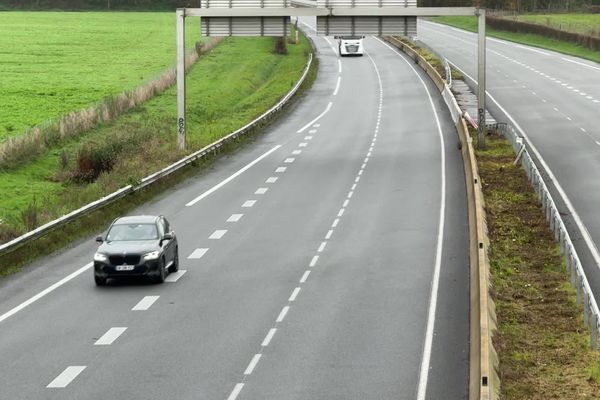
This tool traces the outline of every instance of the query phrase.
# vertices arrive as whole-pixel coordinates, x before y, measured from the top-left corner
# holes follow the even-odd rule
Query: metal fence
[[[515,152],[518,156],[523,167],[542,204],[546,218],[560,246],[561,253],[564,257],[566,270],[570,272],[571,282],[577,292],[577,301],[584,307],[584,321],[591,331],[591,347],[596,349],[600,322],[600,311],[583,269],[581,262],[554,200],[535,163],[528,151],[524,138],[520,137],[514,127],[508,124],[499,124],[498,128],[510,141]]]
[[[293,88],[274,106],[263,114],[239,129],[166,167],[161,170],[142,179],[138,184],[125,186],[117,191],[47,223],[8,242],[0,245],[0,256],[8,253],[24,245],[30,241],[43,236],[63,225],[130,194],[138,191],[170,175],[191,163],[206,156],[215,154],[224,145],[251,131],[259,125],[269,120],[284,107],[301,86],[309,71],[314,57],[310,52],[305,68],[301,77]]]

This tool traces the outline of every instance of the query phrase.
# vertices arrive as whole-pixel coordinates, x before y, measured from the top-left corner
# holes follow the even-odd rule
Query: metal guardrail
[[[520,160],[523,167],[542,204],[547,221],[558,242],[565,261],[565,267],[571,276],[571,284],[577,289],[577,301],[584,307],[584,321],[591,331],[591,346],[595,349],[597,345],[598,335],[600,328],[600,312],[596,300],[590,287],[579,257],[553,198],[534,161],[528,151],[524,138],[520,137],[514,127],[508,124],[501,124],[500,129],[510,141],[516,154],[520,155]]]
[[[7,254],[24,245],[28,242],[44,235],[63,225],[132,193],[136,192],[170,175],[196,160],[204,157],[208,154],[215,154],[219,148],[231,141],[247,133],[261,123],[266,121],[282,109],[298,90],[304,81],[310,69],[313,59],[313,54],[310,53],[303,73],[296,84],[278,103],[263,114],[244,126],[237,130],[157,172],[142,179],[139,184],[126,186],[110,194],[45,224],[21,236],[1,245],[0,246],[0,255]]]

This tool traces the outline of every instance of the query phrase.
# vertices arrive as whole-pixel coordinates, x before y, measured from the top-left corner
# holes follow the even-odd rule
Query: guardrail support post
[[[478,149],[485,149],[485,122],[486,118],[485,113],[486,81],[486,23],[485,18],[486,14],[485,9],[480,8],[475,12],[478,17]]]
[[[186,145],[186,134],[185,95],[185,9],[176,9],[176,30],[177,64],[176,68],[177,82],[177,111],[178,117],[177,121],[178,143],[179,150],[184,150]]]
[[[589,295],[585,290],[583,293],[584,318],[584,324],[587,325],[590,323],[590,316]]]
[[[581,275],[577,274],[576,285],[577,302],[580,304],[582,304],[583,298],[583,278]]]
[[[591,348],[595,350],[597,346],[598,332],[598,317],[596,314],[592,313],[591,320]]]

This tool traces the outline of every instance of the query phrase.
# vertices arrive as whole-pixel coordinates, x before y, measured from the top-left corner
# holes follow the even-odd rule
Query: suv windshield
[[[125,241],[148,240],[153,240],[158,239],[157,229],[155,224],[117,224],[112,226],[107,235],[106,240],[109,241]]]

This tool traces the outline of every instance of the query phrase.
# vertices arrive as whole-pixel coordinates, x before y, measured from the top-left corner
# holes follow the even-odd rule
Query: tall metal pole
[[[485,9],[477,9],[478,21],[478,149],[485,149],[485,109],[486,87],[486,54]]]
[[[176,19],[177,27],[176,31],[177,39],[177,65],[176,69],[177,81],[177,113],[178,117],[177,121],[178,141],[178,146],[179,150],[184,150],[186,145],[186,131],[185,98],[185,9],[176,9]]]

